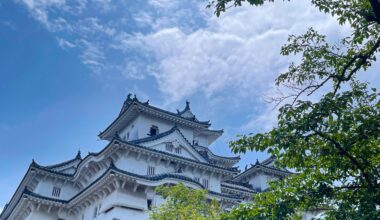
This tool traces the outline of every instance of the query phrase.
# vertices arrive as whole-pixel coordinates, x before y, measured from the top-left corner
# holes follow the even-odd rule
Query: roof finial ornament
[[[82,159],[81,154],[81,153],[80,149],[79,149],[76,156],[76,159]]]
[[[131,100],[131,98],[132,94],[130,93],[128,93],[127,98],[127,100]]]
[[[260,163],[258,159],[256,159],[256,161],[255,165],[259,165]]]
[[[136,94],[134,94],[134,98],[133,99],[134,101],[138,101]]]
[[[187,99],[186,101],[186,105],[185,109],[188,110],[190,109],[190,103]]]

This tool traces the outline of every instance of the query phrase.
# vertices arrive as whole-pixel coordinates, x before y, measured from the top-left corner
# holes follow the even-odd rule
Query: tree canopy
[[[329,43],[328,37],[311,28],[300,36],[290,35],[287,44],[282,47],[281,54],[285,56],[292,55],[301,55],[301,61],[291,63],[287,71],[279,75],[275,81],[277,86],[290,89],[291,93],[275,99],[279,104],[278,125],[270,131],[256,134],[240,135],[237,140],[230,143],[231,149],[236,153],[244,153],[251,150],[266,151],[277,158],[277,165],[295,170],[298,174],[290,176],[284,180],[272,183],[271,191],[255,196],[254,203],[241,206],[231,212],[232,216],[246,216],[242,219],[297,219],[302,211],[323,209],[327,219],[380,219],[380,105],[379,94],[375,88],[370,88],[369,83],[358,81],[358,74],[364,74],[376,60],[376,56],[380,49],[380,0],[311,0],[312,4],[321,11],[336,18],[342,24],[351,26],[351,33],[336,44]],[[214,8],[217,17],[231,7],[241,6],[244,2],[257,6],[276,1],[272,0],[216,0],[209,2],[208,6]],[[323,94],[317,101],[311,101],[305,98],[318,90]],[[282,102],[290,99],[290,102]]]
[[[215,200],[211,200],[211,201],[207,199],[207,190],[199,190],[193,189],[186,187],[182,182],[177,185],[173,186],[160,186],[156,188],[156,192],[166,199],[164,203],[160,206],[154,208],[150,215],[150,219],[155,220],[215,220],[220,218],[221,210],[219,203]]]

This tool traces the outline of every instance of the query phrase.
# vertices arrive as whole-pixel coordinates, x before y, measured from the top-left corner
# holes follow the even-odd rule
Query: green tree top
[[[265,133],[242,135],[229,145],[235,153],[244,153],[250,150],[265,151],[277,157],[279,166],[291,168],[299,173],[289,177],[282,181],[272,183],[272,191],[255,196],[255,204],[244,205],[230,213],[234,216],[249,216],[241,219],[296,219],[302,211],[308,210],[323,209],[328,219],[380,219],[380,100],[376,89],[367,89],[368,84],[356,80],[358,74],[366,71],[376,60],[376,56],[380,49],[380,0],[311,0],[312,4],[322,12],[335,16],[339,23],[351,26],[351,34],[340,40],[339,44],[330,44],[326,36],[311,28],[304,34],[298,36],[290,35],[287,43],[281,50],[281,54],[285,56],[294,54],[302,56],[300,62],[290,64],[288,70],[277,77],[276,85],[289,88],[292,92],[288,95],[274,99],[282,105],[279,111],[277,127]],[[218,16],[230,7],[241,6],[244,2],[258,6],[275,0],[216,0],[209,3],[209,7],[214,7]],[[323,87],[325,89],[320,99],[316,101],[309,101],[302,98],[313,93]],[[292,98],[291,104],[283,104],[282,100]]]
[[[186,187],[182,182],[177,185],[173,186],[160,186],[156,188],[156,192],[166,199],[164,203],[160,206],[154,208],[150,215],[150,219],[155,220],[214,220],[218,219],[221,212],[221,209],[218,202],[215,200],[211,200],[211,201],[207,199],[207,190],[197,190]]]

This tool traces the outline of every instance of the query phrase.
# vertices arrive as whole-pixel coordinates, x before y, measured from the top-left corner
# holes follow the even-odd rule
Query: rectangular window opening
[[[173,151],[173,147],[174,148],[172,143],[168,142],[168,144],[167,142],[165,147],[167,151],[172,152]]]
[[[62,188],[54,186],[52,192],[52,196],[57,197],[61,196],[60,195],[61,189]]]
[[[207,190],[209,187],[209,180],[207,179],[203,179],[203,185]]]
[[[180,154],[181,154],[181,148],[179,147],[177,148],[175,148],[175,153]]]
[[[155,167],[149,166],[148,165],[147,175],[151,176],[155,175]]]

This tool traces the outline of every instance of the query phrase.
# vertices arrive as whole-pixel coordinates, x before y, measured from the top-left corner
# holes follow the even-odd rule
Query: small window
[[[177,148],[175,148],[175,153],[180,154],[181,154],[181,148],[179,147]]]
[[[128,141],[129,139],[130,133],[128,132],[126,136],[126,140]]]
[[[167,143],[166,144],[166,150],[170,152],[172,152],[174,147],[173,148],[173,144],[169,142]]]
[[[151,176],[154,175],[155,175],[155,167],[149,166],[148,165],[147,175]]]
[[[196,182],[200,182],[200,178],[198,177],[194,177],[194,179]]]
[[[152,136],[157,135],[159,132],[158,127],[154,125],[152,125],[150,129],[149,135]]]
[[[148,210],[152,210],[152,201],[153,200],[149,199],[147,201],[147,206]]]
[[[203,185],[207,190],[209,187],[209,183],[208,179],[203,179]]]
[[[60,195],[61,189],[60,187],[53,187],[52,194],[52,196],[57,197],[61,196]]]

